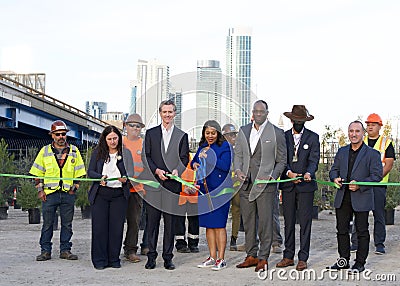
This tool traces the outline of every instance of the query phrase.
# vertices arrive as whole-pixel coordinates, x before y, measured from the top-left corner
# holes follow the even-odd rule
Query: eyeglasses
[[[140,124],[132,123],[127,123],[128,126],[131,127],[141,128],[142,126]]]
[[[53,133],[56,137],[65,136],[66,136],[66,132],[61,132],[63,133]]]
[[[237,137],[237,133],[227,133],[225,134],[224,135],[224,136],[231,137],[232,138]]]

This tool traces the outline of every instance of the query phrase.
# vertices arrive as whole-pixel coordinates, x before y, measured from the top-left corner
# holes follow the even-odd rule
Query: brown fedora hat
[[[310,115],[308,111],[304,105],[293,105],[292,112],[284,112],[284,115],[294,121],[310,121],[314,119],[314,116]]]
[[[143,129],[145,126],[145,125],[142,120],[141,116],[139,114],[133,113],[135,114],[130,114],[127,118],[125,122],[125,124],[130,123],[136,123],[140,124]]]

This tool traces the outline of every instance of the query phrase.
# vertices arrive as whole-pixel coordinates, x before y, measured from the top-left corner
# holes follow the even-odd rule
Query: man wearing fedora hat
[[[301,271],[307,268],[307,262],[309,255],[314,191],[317,190],[317,184],[315,180],[315,174],[317,170],[320,154],[319,135],[304,127],[305,122],[314,119],[314,116],[310,115],[304,105],[294,105],[291,112],[284,112],[284,115],[290,119],[292,123],[293,127],[285,132],[287,151],[287,165],[281,177],[282,180],[300,177],[302,178],[279,184],[282,191],[282,199],[285,228],[285,249],[283,255],[283,259],[275,266],[280,267],[294,266],[295,244],[295,234],[296,212],[298,213],[300,228],[300,249],[298,253],[298,262],[295,270]]]

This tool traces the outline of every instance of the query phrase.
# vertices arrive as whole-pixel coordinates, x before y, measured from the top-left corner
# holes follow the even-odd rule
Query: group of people
[[[198,149],[193,158],[190,158],[188,135],[174,124],[176,106],[172,100],[164,100],[159,107],[161,124],[146,131],[143,140],[140,131],[145,127],[139,114],[130,114],[124,122],[126,137],[114,126],[107,126],[102,133],[88,165],[87,177],[94,179],[88,194],[92,212],[92,240],[91,255],[93,266],[98,270],[121,267],[120,252],[123,244],[125,258],[132,262],[140,262],[137,252],[140,221],[144,219],[145,229],[142,246],[146,247],[147,260],[145,269],[156,268],[157,246],[161,216],[164,226],[162,253],[165,270],[175,270],[173,259],[174,241],[178,253],[199,252],[199,227],[205,227],[209,256],[197,267],[218,270],[226,268],[225,252],[227,241],[226,225],[230,208],[232,213],[232,231],[230,250],[237,250],[238,232],[242,221],[245,236],[244,249],[247,257],[236,268],[255,267],[255,272],[267,270],[271,247],[280,246],[279,237],[278,189],[282,190],[282,201],[284,221],[284,244],[283,259],[275,265],[281,268],[295,265],[295,224],[297,215],[300,226],[300,246],[296,270],[301,271],[308,267],[307,262],[309,257],[314,193],[318,187],[315,179],[320,157],[319,135],[306,128],[304,123],[314,119],[304,105],[294,105],[291,111],[283,114],[291,120],[292,126],[286,133],[268,120],[268,103],[258,99],[253,106],[251,122],[237,130],[231,123],[222,127],[214,119],[204,122]],[[338,186],[334,206],[336,210],[338,251],[343,263],[338,261],[327,269],[338,270],[350,268],[350,251],[355,247],[357,252],[352,271],[364,271],[369,247],[368,213],[374,211],[374,240],[377,254],[384,254],[385,228],[383,218],[386,189],[379,182],[387,182],[389,173],[395,159],[393,144],[389,139],[378,134],[383,122],[377,114],[371,114],[366,122],[368,135],[364,137],[365,129],[361,121],[351,122],[347,130],[350,144],[339,149],[329,174],[331,180]],[[66,142],[67,125],[58,119],[51,126],[52,143],[42,148],[30,170],[31,174],[42,178],[35,179],[38,195],[42,199],[43,223],[40,241],[41,253],[36,259],[42,261],[51,259],[54,214],[59,206],[61,219],[60,258],[72,260],[79,258],[71,252],[72,221],[75,193],[79,186],[79,181],[86,173],[79,150]],[[350,246],[349,226],[354,217],[353,245]],[[356,182],[369,182],[378,184],[361,185]],[[127,223],[126,233],[123,241],[125,218]],[[184,224],[188,218],[188,235]],[[140,179],[158,183],[148,184]]]

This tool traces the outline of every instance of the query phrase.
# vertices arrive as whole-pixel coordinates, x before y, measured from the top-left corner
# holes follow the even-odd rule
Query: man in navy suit
[[[354,272],[361,272],[365,270],[364,266],[368,255],[370,238],[368,227],[368,221],[369,211],[374,209],[374,199],[373,186],[369,185],[358,185],[357,182],[380,182],[382,179],[383,170],[379,152],[366,145],[363,141],[363,137],[365,132],[363,125],[360,121],[352,121],[348,128],[348,136],[350,140],[350,144],[339,149],[335,157],[334,162],[329,174],[330,180],[340,186],[335,197],[334,206],[336,210],[337,230],[338,250],[340,257],[334,265],[327,267],[328,269],[335,270],[348,269],[350,257],[350,245],[349,224],[352,219],[353,214],[355,215],[356,229],[358,240],[358,250],[356,254],[355,264],[350,268]]]
[[[181,176],[189,161],[189,151],[188,136],[185,132],[174,126],[173,121],[176,114],[176,105],[171,99],[160,102],[159,113],[163,123],[146,131],[144,144],[143,161],[148,171],[157,179],[161,186],[157,189],[146,188],[146,194],[145,199],[147,203],[147,224],[149,252],[147,254],[148,260],[145,266],[146,269],[154,269],[156,266],[157,250],[156,252],[161,215],[163,215],[164,228],[163,245],[163,251],[162,256],[164,260],[164,267],[168,270],[174,270],[176,266],[172,263],[174,242],[174,223],[175,225],[174,215],[177,210],[179,194],[181,190],[181,183],[169,178],[167,174]]]
[[[282,260],[275,267],[285,267],[294,265],[295,245],[295,234],[296,212],[298,212],[300,227],[300,249],[298,253],[298,263],[295,270],[301,271],[307,268],[307,261],[309,257],[314,191],[317,190],[317,184],[315,180],[315,174],[317,170],[320,154],[319,135],[304,127],[306,121],[314,120],[314,116],[310,115],[304,105],[294,105],[291,112],[284,112],[285,116],[291,119],[293,127],[285,132],[287,151],[287,165],[281,177],[282,180],[290,178],[302,177],[304,178],[279,184],[282,191],[282,197],[283,211],[285,226],[285,248]]]

